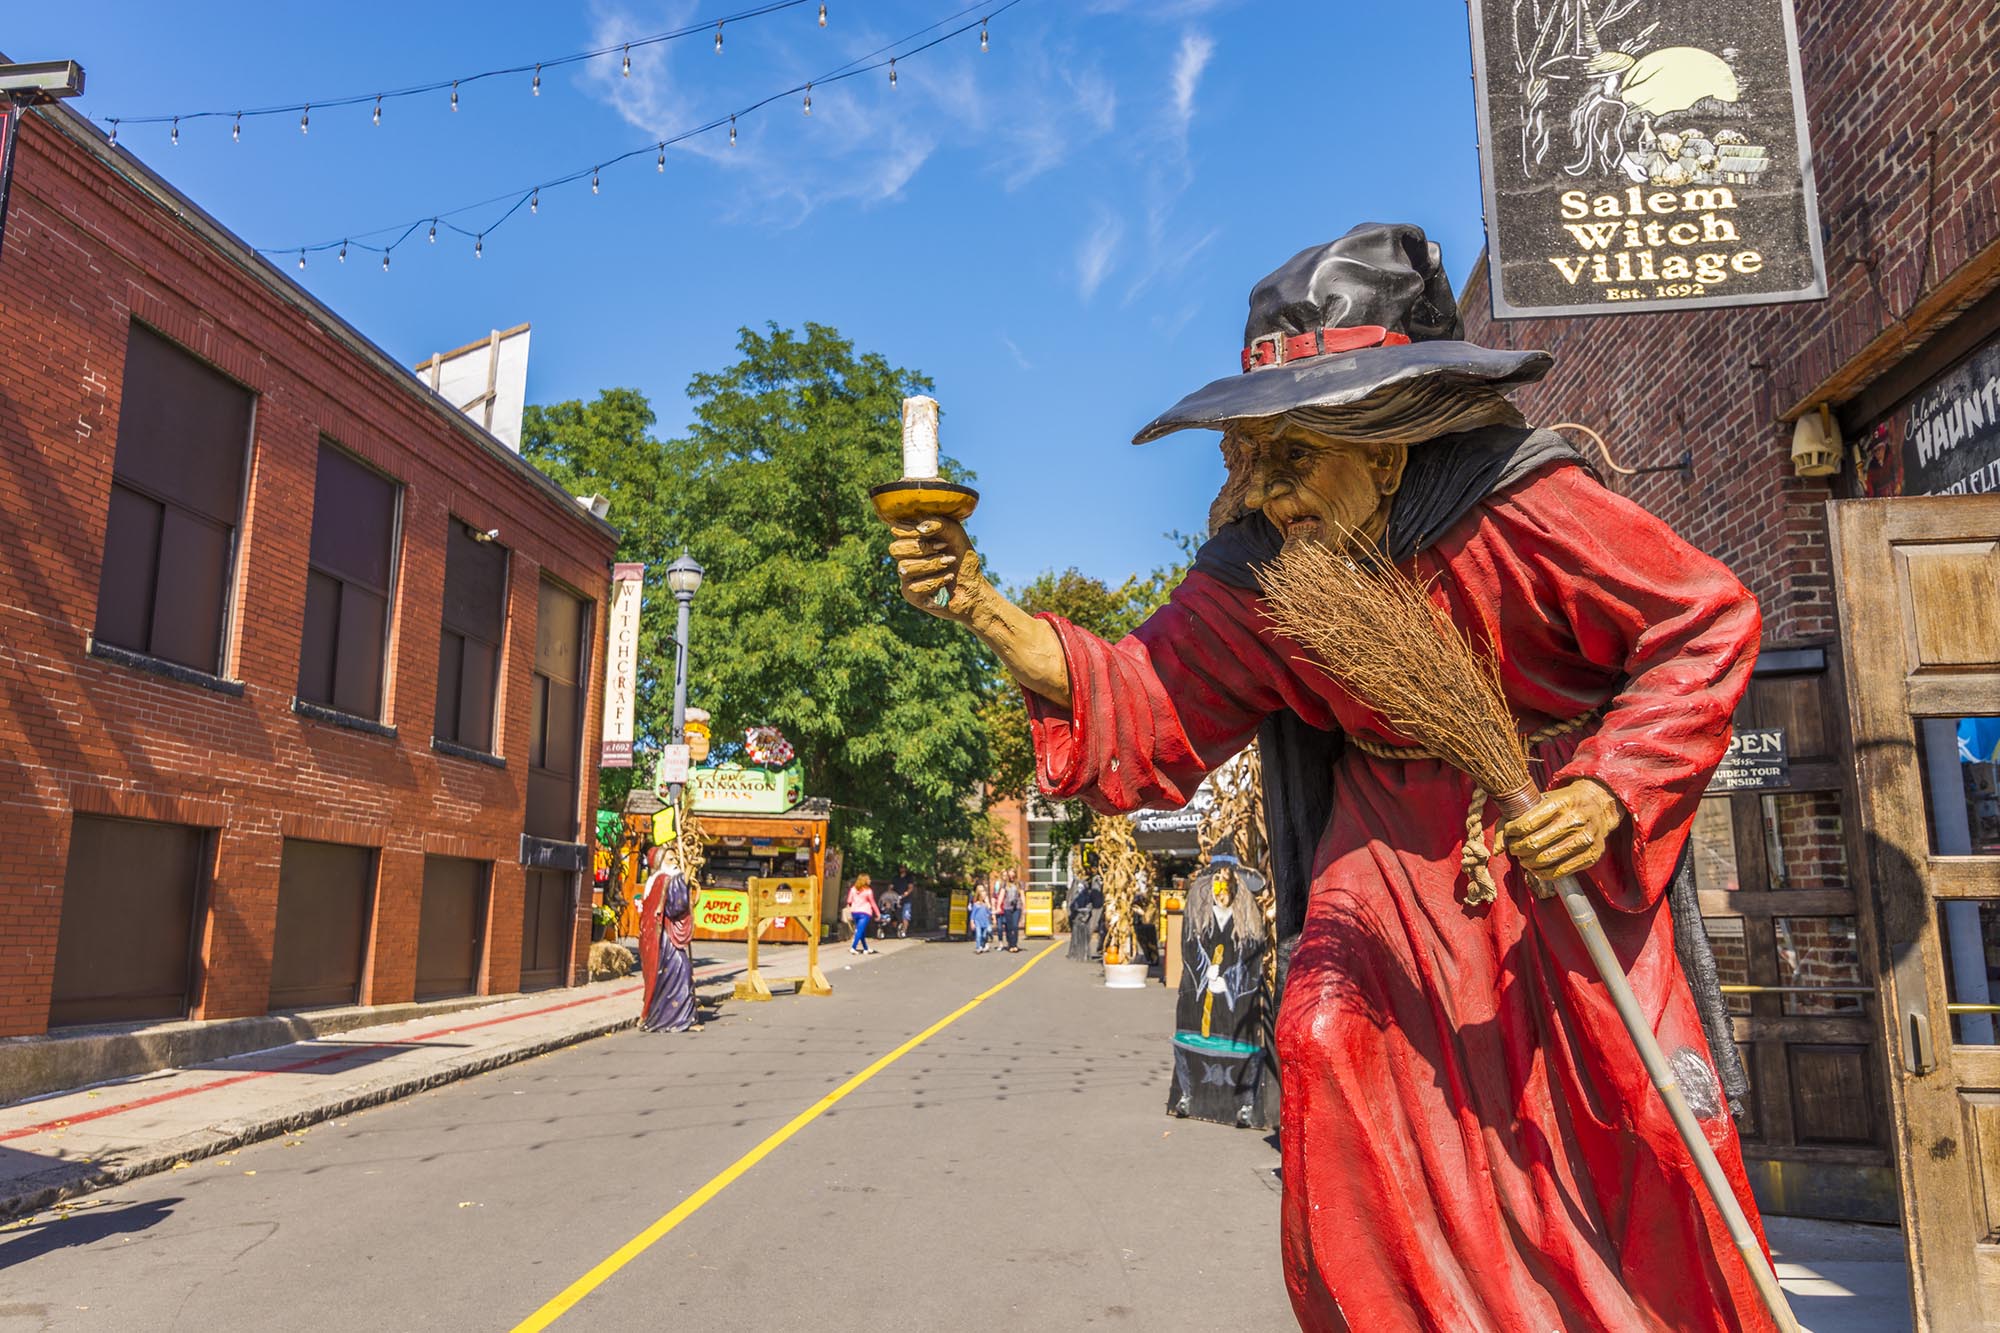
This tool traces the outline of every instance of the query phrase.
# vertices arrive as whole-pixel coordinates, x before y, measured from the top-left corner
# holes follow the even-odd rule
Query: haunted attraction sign
[[[1496,318],[1618,313],[1824,299],[1826,283],[1791,0],[1470,0],[1492,304]]]

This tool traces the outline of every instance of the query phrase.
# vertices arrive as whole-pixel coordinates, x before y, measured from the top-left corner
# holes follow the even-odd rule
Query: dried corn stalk
[[[1108,963],[1131,962],[1139,956],[1134,925],[1133,897],[1138,876],[1146,867],[1145,858],[1136,845],[1131,821],[1122,814],[1094,816],[1092,828],[1094,858],[1103,889],[1105,914],[1104,961]]]

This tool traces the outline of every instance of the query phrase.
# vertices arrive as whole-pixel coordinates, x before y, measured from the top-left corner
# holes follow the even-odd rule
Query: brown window
[[[95,636],[101,642],[213,674],[220,674],[226,612],[252,419],[252,394],[143,326],[133,324],[128,339]]]
[[[353,1004],[359,1001],[375,878],[375,853],[371,848],[289,839],[283,843],[268,1008],[278,1010]]]
[[[51,1026],[185,1017],[193,981],[197,917],[201,909],[206,830],[179,825],[79,815],[74,818],[63,892],[50,1019]]]
[[[505,548],[474,535],[474,530],[455,520],[449,525],[434,736],[441,740],[487,752],[494,752],[494,707],[506,613],[508,554]]]
[[[585,601],[545,578],[540,585],[535,665],[531,689],[530,771],[525,833],[561,841],[574,841],[577,831],[578,784],[585,689],[585,638],[589,616]]]
[[[369,720],[380,718],[389,609],[393,578],[400,486],[333,445],[323,442],[319,451],[298,688],[299,698]]]

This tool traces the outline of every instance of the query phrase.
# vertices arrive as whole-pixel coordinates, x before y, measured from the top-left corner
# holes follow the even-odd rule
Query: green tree
[[[904,603],[887,550],[888,534],[868,503],[867,488],[900,475],[901,399],[929,389],[929,380],[856,348],[831,328],[808,323],[802,331],[741,329],[737,363],[689,382],[696,420],[683,440],[655,441],[650,406],[633,390],[608,390],[593,403],[531,409],[524,424],[524,452],[574,493],[605,493],[622,534],[620,557],[648,564],[639,707],[641,744],[654,751],[671,723],[673,602],[664,585],[664,568],[684,545],[706,568],[691,627],[690,701],[711,710],[719,743],[761,723],[782,728],[803,760],[808,793],[836,801],[833,836],[853,869],[934,868],[939,847],[981,842],[979,789],[992,770],[988,734],[979,717],[995,664],[971,636]],[[947,477],[970,477],[946,459]]]

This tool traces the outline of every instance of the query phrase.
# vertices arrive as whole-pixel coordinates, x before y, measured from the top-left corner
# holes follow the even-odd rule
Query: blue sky
[[[1461,284],[1480,244],[1474,126],[1463,0],[1405,0],[1393,5],[1162,0],[1027,0],[994,20],[987,54],[973,32],[881,73],[814,90],[811,117],[791,98],[741,120],[736,149],[719,133],[668,150],[664,175],[651,153],[545,195],[488,236],[476,262],[470,238],[419,228],[382,272],[378,254],[319,252],[294,277],[406,363],[526,320],[534,325],[529,400],[546,403],[628,385],[649,393],[669,434],[686,422],[688,376],[729,362],[738,325],[819,321],[936,380],[946,448],[978,471],[985,500],[970,526],[989,563],[1010,583],[1067,564],[1113,580],[1171,558],[1167,529],[1196,530],[1221,477],[1213,434],[1186,434],[1135,450],[1130,433],[1182,394],[1235,368],[1249,286],[1295,252],[1364,220],[1410,220],[1429,229]],[[584,168],[792,86],[962,9],[960,0],[830,0],[829,27],[818,28],[814,4],[730,25],[719,57],[708,34],[635,51],[627,78],[618,55],[545,73],[539,98],[526,74],[464,86],[457,114],[444,93],[385,103],[379,129],[366,106],[316,109],[306,136],[291,115],[247,120],[237,143],[226,120],[184,122],[176,148],[165,125],[124,127],[126,145],[254,245],[285,248],[356,237]],[[280,104],[417,84],[607,45],[752,7],[748,0],[592,0],[588,3],[74,3],[9,7],[0,46],[11,59],[76,58],[89,75],[80,109],[99,118]],[[506,204],[456,219],[477,231]]]

